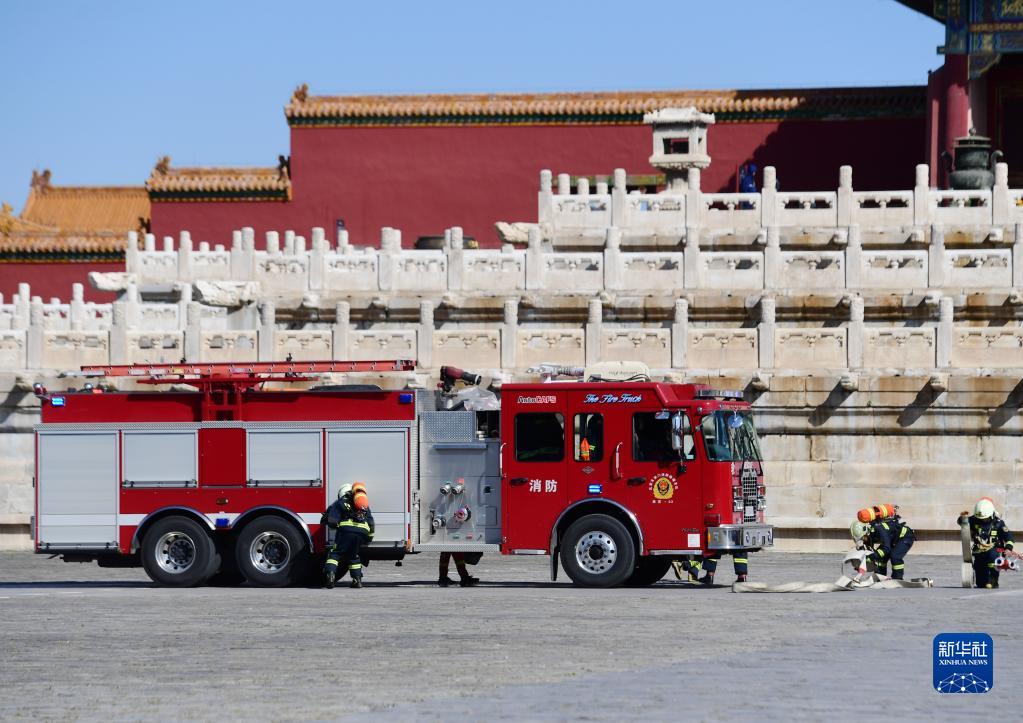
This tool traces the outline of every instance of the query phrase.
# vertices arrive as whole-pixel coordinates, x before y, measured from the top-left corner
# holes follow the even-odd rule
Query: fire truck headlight
[[[758,511],[762,511],[766,510],[766,499],[761,497],[757,500],[757,504],[756,508]]]
[[[741,497],[733,499],[733,512],[739,512],[743,510],[743,501]]]

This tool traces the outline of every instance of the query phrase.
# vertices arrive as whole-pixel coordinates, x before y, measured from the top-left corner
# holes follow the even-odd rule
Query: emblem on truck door
[[[651,477],[648,487],[651,491],[654,499],[654,503],[672,503],[675,490],[677,489],[677,481],[675,477],[667,473],[659,473]]]

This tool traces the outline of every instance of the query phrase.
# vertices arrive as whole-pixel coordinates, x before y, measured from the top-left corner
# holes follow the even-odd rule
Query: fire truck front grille
[[[744,511],[743,522],[756,522],[757,496],[757,476],[753,466],[745,466],[742,471],[740,477],[743,493]]]

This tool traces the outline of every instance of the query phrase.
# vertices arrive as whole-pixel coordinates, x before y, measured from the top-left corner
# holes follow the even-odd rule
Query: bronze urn
[[[994,166],[1003,155],[1001,151],[992,152],[991,139],[977,134],[975,129],[971,128],[967,136],[956,138],[953,148],[954,156],[945,151],[940,155],[946,164],[946,169],[949,173],[949,187],[955,190],[979,190],[992,188],[994,181]]]

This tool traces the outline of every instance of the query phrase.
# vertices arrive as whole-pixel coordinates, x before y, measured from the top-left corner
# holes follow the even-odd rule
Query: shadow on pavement
[[[0,582],[0,590],[52,589],[57,588],[87,589],[92,588],[147,588],[156,587],[152,582],[146,581],[47,581],[45,582]]]

